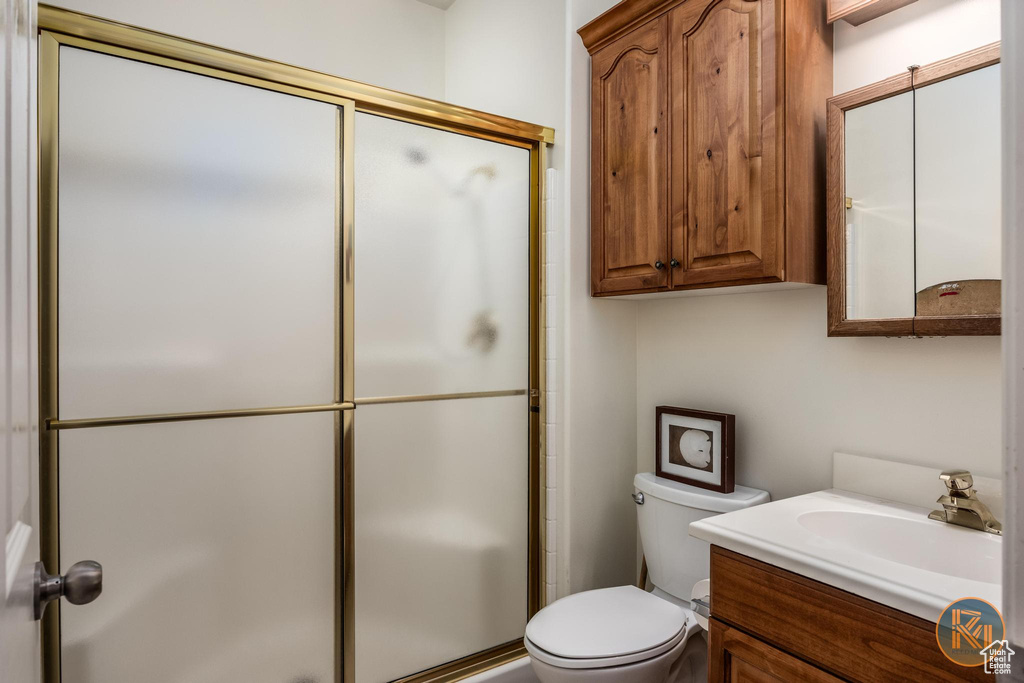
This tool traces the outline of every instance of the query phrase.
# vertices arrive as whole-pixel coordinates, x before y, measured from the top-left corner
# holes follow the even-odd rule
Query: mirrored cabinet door
[[[915,126],[916,212],[916,267],[915,272],[916,316],[995,315],[1000,314],[1001,242],[1000,102],[1000,68],[997,64],[919,88],[916,92]]]
[[[850,319],[874,319],[912,317],[914,313],[914,271],[906,266],[913,263],[915,246],[914,240],[913,95],[908,92],[848,111],[846,115],[845,146],[847,151],[845,163],[846,182],[844,239],[846,256],[846,317]]]
[[[995,44],[922,67],[828,100],[828,328],[830,336],[999,335],[1001,272],[999,44]]]

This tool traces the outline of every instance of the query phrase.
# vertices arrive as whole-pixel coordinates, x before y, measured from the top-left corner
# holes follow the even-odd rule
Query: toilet
[[[690,610],[690,597],[706,597],[711,549],[706,542],[688,536],[688,525],[699,519],[768,502],[769,493],[737,485],[731,494],[722,494],[643,473],[634,478],[639,528],[653,591],[648,592],[631,585],[582,592],[560,599],[539,611],[527,624],[524,641],[535,673],[542,683],[574,683],[580,681],[627,683],[687,683],[707,680],[706,620]]]

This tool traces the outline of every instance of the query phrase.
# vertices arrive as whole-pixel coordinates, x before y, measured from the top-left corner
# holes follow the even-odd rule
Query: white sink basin
[[[876,557],[923,570],[985,583],[1000,583],[1001,542],[996,535],[981,532],[957,535],[955,552],[971,560],[966,562],[949,562],[949,535],[946,529],[928,519],[913,520],[873,513],[832,510],[817,510],[798,514],[797,521],[801,526],[827,541]]]
[[[829,490],[774,502],[761,506],[707,518],[690,525],[690,534],[720,546],[934,621],[948,603],[965,596],[979,597],[1001,607],[1001,537],[928,519],[928,509],[898,504],[836,490]]]

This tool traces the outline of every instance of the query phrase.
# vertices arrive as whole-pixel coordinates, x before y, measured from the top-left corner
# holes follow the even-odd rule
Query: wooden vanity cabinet
[[[937,646],[934,623],[779,568],[712,545],[711,554],[711,595],[712,615],[709,626],[708,679],[710,683],[781,681],[847,681],[868,683],[982,681],[992,679],[979,668],[962,667],[948,660]]]
[[[714,656],[714,661],[709,660],[709,682],[758,683],[773,681],[804,681],[810,683],[841,683],[842,679],[836,677],[764,642],[750,636],[717,620],[711,620],[708,634],[709,656]]]
[[[772,282],[825,283],[824,190],[825,101],[832,91],[831,32],[821,0],[625,0],[578,31],[592,56],[591,253],[592,293],[597,296]]]

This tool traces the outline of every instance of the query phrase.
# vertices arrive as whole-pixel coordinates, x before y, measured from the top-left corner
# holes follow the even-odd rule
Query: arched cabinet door
[[[784,282],[823,284],[825,280],[825,100],[832,94],[832,30],[826,21],[824,0],[624,0],[578,30],[592,57],[592,290],[595,296]]]
[[[672,256],[681,266],[672,273],[674,287],[734,281],[770,281],[783,279],[783,203],[780,197],[783,155],[778,145],[785,140],[780,130],[783,118],[777,114],[776,36],[776,0],[689,0],[669,12],[670,87],[672,95],[671,164]]]
[[[594,294],[620,293],[668,287],[670,268],[669,262],[667,204],[667,149],[668,63],[665,46],[666,20],[661,17],[625,35],[594,53],[592,64],[592,239],[591,260],[592,290]]]

